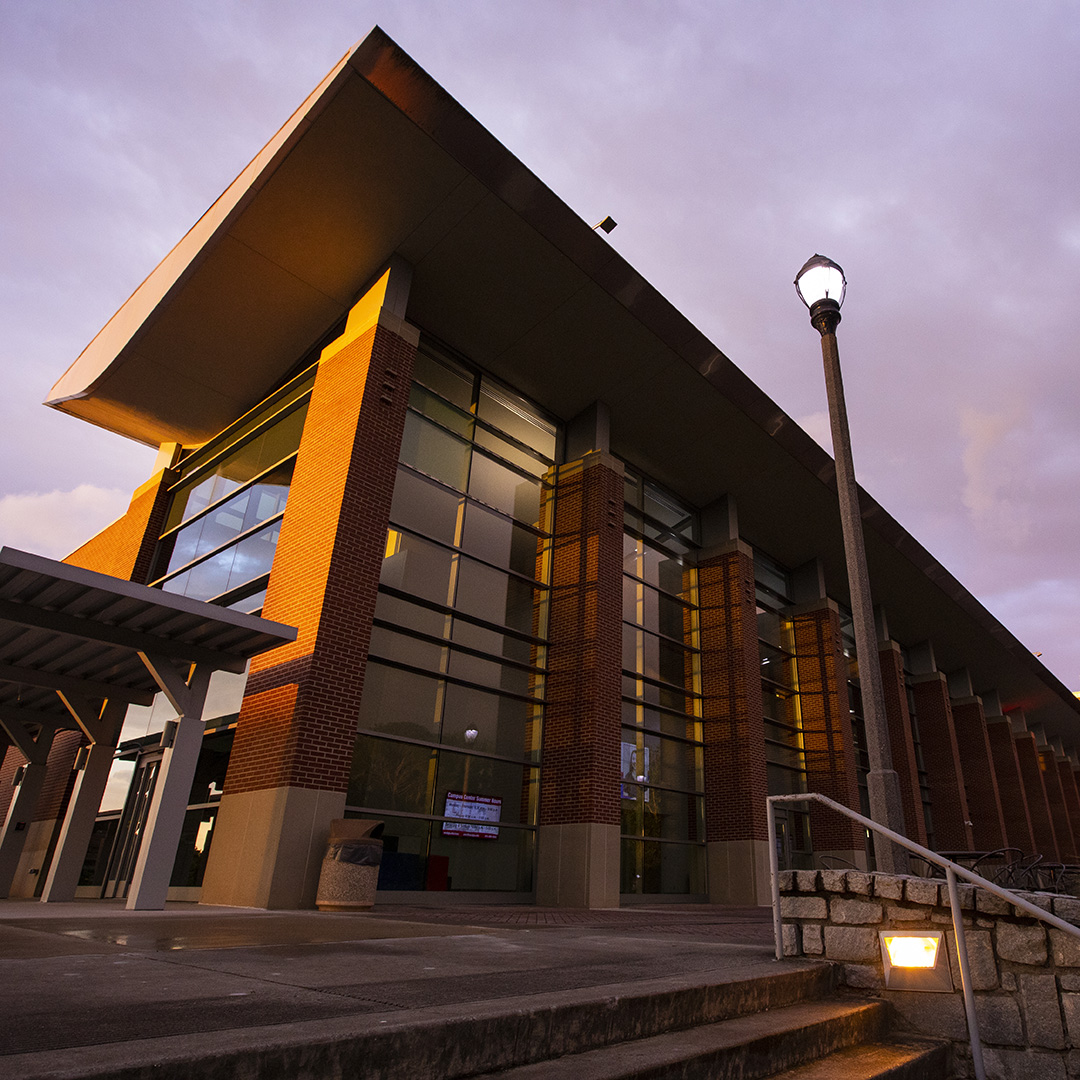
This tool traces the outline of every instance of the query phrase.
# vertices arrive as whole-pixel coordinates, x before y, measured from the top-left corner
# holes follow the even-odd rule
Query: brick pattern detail
[[[175,471],[165,469],[135,493],[125,514],[73,552],[63,561],[69,564],[144,584],[148,582],[157,541],[163,528],[168,507],[168,489],[179,477]]]
[[[1074,843],[1080,844],[1080,791],[1077,787],[1076,779],[1071,763],[1067,760],[1058,760],[1056,764],[1063,794],[1068,821],[1072,830]],[[1075,865],[1080,855],[1075,847],[1061,853],[1063,860],[1071,865]]]
[[[1073,833],[1055,754],[1052,749],[1047,748],[1039,751],[1040,767],[1043,774],[1044,784],[1054,827],[1055,836],[1058,846],[1058,858],[1075,853],[1077,845]]]
[[[1034,853],[1039,846],[1035,838],[1025,785],[1017,753],[1017,747],[1009,723],[1000,722],[988,724],[988,738],[993,758],[1000,800],[1005,822],[1007,845],[1021,849],[1025,853]]]
[[[556,472],[556,507],[552,557],[547,689],[544,728],[540,810],[540,825],[579,823],[620,824],[619,780],[621,705],[622,565],[623,477],[597,459],[564,464]]]
[[[1060,857],[1058,843],[1034,736],[1029,731],[1014,736],[1015,747],[1023,779],[1035,842],[1035,851],[1047,859],[1058,861]]]
[[[734,551],[701,562],[698,573],[705,787],[706,839],[710,842],[746,839],[766,840],[768,835],[766,807],[767,785],[760,656],[757,630],[753,560],[746,552]]]
[[[930,678],[912,681],[912,689],[918,721],[923,759],[928,781],[934,822],[935,843],[937,850],[972,850],[974,845],[972,829],[965,823],[970,820],[959,747],[945,677],[936,674]]]
[[[5,740],[3,744],[3,755],[0,759],[0,825],[5,818],[14,794],[12,785],[16,769],[27,761],[25,757],[14,747]]]
[[[44,783],[32,816],[32,821],[47,821],[63,817],[76,777],[72,767],[78,748],[87,742],[80,731],[59,731],[54,738],[47,762]],[[19,750],[12,746],[7,749],[0,772],[0,822],[6,814],[13,796],[12,782],[16,768],[26,764],[26,759]]]
[[[320,364],[311,398],[263,610],[264,617],[298,627],[298,640],[253,659],[251,667],[253,687],[279,686],[245,696],[225,784],[227,794],[289,786],[343,792],[348,783],[373,616],[416,347],[378,324]],[[270,670],[290,664],[281,681]]]
[[[919,783],[918,768],[901,654],[898,648],[888,647],[880,651],[880,665],[893,768],[898,773],[906,835],[925,847],[928,843],[924,811]]]
[[[792,617],[800,703],[803,725],[808,789],[826,796],[856,811],[860,810],[853,739],[839,616],[832,607],[824,606],[816,610],[800,612]],[[862,851],[866,843],[859,827],[849,819],[819,806],[811,806],[811,825],[814,849],[821,851]]]
[[[977,850],[993,850],[1006,845],[1007,831],[982,702],[977,698],[961,702],[953,701],[951,707],[958,744],[962,749],[965,774],[965,792],[972,825],[973,848]]]

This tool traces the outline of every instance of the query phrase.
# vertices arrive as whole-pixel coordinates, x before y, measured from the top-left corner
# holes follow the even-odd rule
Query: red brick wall
[[[978,698],[952,701],[951,707],[958,744],[962,751],[965,776],[965,793],[972,827],[973,847],[977,850],[992,850],[1005,846],[1007,832],[982,703]]]
[[[706,839],[711,842],[744,839],[767,840],[767,784],[760,657],[756,619],[754,570],[752,556],[738,549],[706,560],[699,564],[698,578],[700,615],[701,675],[705,783]]]
[[[925,847],[928,843],[924,812],[919,781],[917,760],[912,732],[902,657],[899,649],[890,645],[879,653],[885,707],[889,732],[893,768],[898,773],[906,835]]]
[[[1080,842],[1080,791],[1077,787],[1075,775],[1070,760],[1057,760],[1057,768],[1063,794],[1068,819],[1072,832],[1074,844]],[[1080,855],[1075,847],[1061,853],[1063,860],[1072,865],[1076,864]]]
[[[621,698],[623,476],[595,455],[560,467],[556,474],[556,507],[553,542],[547,688],[540,807],[540,825],[580,823],[618,824],[620,820],[619,786]]]
[[[1077,845],[1073,834],[1055,754],[1052,749],[1046,748],[1039,751],[1039,760],[1058,847],[1058,858],[1075,853]]]
[[[1058,843],[1034,737],[1029,731],[1014,736],[1015,747],[1024,783],[1037,852],[1045,858],[1056,861],[1060,859]]]
[[[3,756],[0,760],[0,824],[5,818],[13,797],[14,791],[12,784],[16,770],[27,762],[25,758],[14,746],[7,745]]]
[[[155,546],[163,526],[168,505],[168,487],[177,480],[177,473],[166,469],[142,486],[133,496],[127,512],[101,532],[71,553],[64,561],[69,564],[144,584],[148,582]]]
[[[34,812],[33,821],[45,821],[60,818],[64,814],[76,777],[72,767],[77,751],[86,741],[80,730],[57,731],[48,759],[44,783]]]
[[[999,722],[987,724],[988,733],[1005,825],[1007,844],[1020,849],[1026,854],[1035,852],[1038,848],[1033,829],[1028,799],[1017,753],[1017,748],[1009,722]]]
[[[965,823],[970,820],[960,754],[946,681],[943,675],[935,674],[913,678],[911,687],[918,719],[921,746],[930,792],[934,823],[935,845],[938,850],[971,850],[973,846],[972,829]]]
[[[375,602],[416,347],[383,326],[375,326],[320,363],[307,415],[263,611],[265,617],[298,627],[298,640],[253,659],[225,785],[226,794],[285,786],[344,792],[348,783]]]
[[[856,811],[860,810],[847,684],[846,660],[843,655],[839,615],[832,607],[825,606],[809,611],[801,610],[792,617],[800,704],[804,734],[808,789],[826,796]],[[811,808],[811,826],[815,851],[863,851],[865,843],[861,828],[849,819],[819,806]]]

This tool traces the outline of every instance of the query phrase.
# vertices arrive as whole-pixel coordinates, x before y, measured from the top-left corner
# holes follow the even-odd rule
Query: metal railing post
[[[972,1053],[972,1060],[976,1080],[985,1080],[985,1073],[966,943],[956,877],[950,865],[945,867],[959,968]]]
[[[775,955],[777,960],[783,959],[783,946],[779,883],[778,877],[779,865],[776,838],[775,807],[771,801],[767,801],[767,818],[770,870],[772,897]]]

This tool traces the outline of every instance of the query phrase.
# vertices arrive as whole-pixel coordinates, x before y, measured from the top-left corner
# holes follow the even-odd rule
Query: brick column
[[[879,653],[885,706],[888,724],[893,768],[898,773],[906,835],[926,847],[928,842],[918,772],[918,766],[913,736],[900,646],[892,640],[883,643]]]
[[[1080,789],[1078,789],[1071,761],[1066,757],[1058,757],[1056,761],[1058,773],[1064,798],[1068,821],[1072,830],[1074,843],[1080,843]],[[1064,861],[1075,864],[1080,856],[1075,847],[1061,853]]]
[[[1018,848],[1026,854],[1035,852],[1038,847],[1034,834],[1027,795],[1010,723],[1005,716],[987,717],[987,729],[1005,824],[1007,846]]]
[[[601,450],[555,469],[555,500],[547,681],[539,815],[537,903],[546,906],[585,908],[618,907],[620,887],[620,781],[623,465]]]
[[[911,677],[911,686],[914,697],[924,764],[929,784],[934,825],[936,850],[973,850],[974,843],[966,794],[961,760],[946,679],[939,671]]]
[[[698,565],[705,800],[709,901],[745,905],[769,903],[768,836],[766,806],[767,786],[760,657],[756,617],[754,568],[751,548],[737,540],[703,553]]]
[[[1057,861],[1060,857],[1056,834],[1034,737],[1030,732],[1026,731],[1014,732],[1014,741],[1030,814],[1035,843],[1035,851],[1046,859]]]
[[[860,805],[847,685],[847,665],[842,649],[838,609],[830,600],[811,605],[792,609],[787,613],[792,623],[795,648],[797,680],[803,727],[808,790],[822,794],[858,812]],[[866,857],[863,831],[849,819],[818,806],[811,806],[811,829],[815,853],[837,855],[860,866],[864,866]]]
[[[202,892],[203,903],[269,908],[312,907],[330,822],[343,814],[377,591],[418,333],[383,304],[392,286],[389,272],[351,311],[344,335],[323,351],[311,397],[262,615],[298,628],[298,640],[254,659],[251,666]]]
[[[1044,746],[1038,749],[1040,767],[1042,774],[1057,843],[1058,860],[1075,853],[1076,843],[1069,818],[1069,814],[1053,747]]]
[[[965,772],[965,792],[972,828],[974,849],[990,851],[1006,845],[1007,832],[982,701],[978,696],[951,700],[951,707],[958,745],[961,749]]]

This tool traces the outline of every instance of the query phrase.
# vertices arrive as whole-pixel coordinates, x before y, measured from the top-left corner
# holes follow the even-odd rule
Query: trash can
[[[337,819],[332,822],[327,850],[322,865],[316,900],[317,908],[326,911],[349,911],[370,909],[374,904],[383,847],[382,834],[385,822],[353,819]]]

